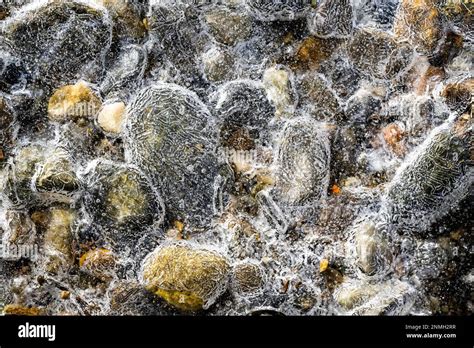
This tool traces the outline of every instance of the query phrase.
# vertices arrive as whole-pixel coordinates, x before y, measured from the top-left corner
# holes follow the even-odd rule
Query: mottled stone
[[[314,36],[309,36],[302,41],[297,47],[295,54],[291,59],[291,68],[297,71],[317,70],[323,62],[330,58],[340,43],[338,40],[332,39],[319,38]]]
[[[327,82],[322,75],[310,72],[303,75],[297,82],[297,88],[300,98],[300,104],[305,107],[306,111],[317,120],[330,120],[332,121],[338,119],[341,112],[342,111],[339,100],[333,91],[329,87]]]
[[[88,85],[85,81],[80,81],[73,85],[64,86],[55,91],[53,95],[50,97],[48,105],[48,116],[50,120],[58,122],[67,122],[71,120],[76,120],[80,118],[91,118],[97,114],[100,108],[102,103],[100,99]]]
[[[233,266],[232,279],[232,287],[235,292],[241,295],[246,296],[254,295],[257,293],[261,292],[265,282],[264,270],[258,263],[250,262],[243,262]]]
[[[224,44],[232,46],[239,42],[244,40],[251,34],[252,28],[252,22],[247,16],[239,12],[230,10],[225,8],[217,8],[204,14],[204,18],[211,32],[217,41]]]
[[[362,72],[378,78],[383,78],[385,73],[385,67],[389,59],[392,52],[396,48],[394,39],[390,34],[378,29],[370,28],[362,28],[355,32],[348,46],[348,54],[355,66],[357,68]]]
[[[359,315],[408,315],[414,303],[414,289],[408,284],[397,279],[394,279],[379,283],[371,283],[364,281],[349,280],[343,283],[335,292],[334,296],[337,302],[346,310],[348,314]]]
[[[147,31],[144,21],[144,16],[145,4],[136,1],[120,0],[98,0],[96,1],[106,8],[114,23],[113,32],[114,37],[118,39],[127,39],[132,38],[136,40],[140,40],[145,36]]]
[[[349,36],[352,32],[353,26],[353,12],[351,0],[319,0],[316,11],[312,11],[308,17],[308,28],[312,34],[321,37],[332,37],[341,38]]]
[[[37,144],[33,144],[22,147],[16,151],[14,155],[13,166],[11,166],[8,175],[5,191],[9,199],[16,205],[22,205],[24,204],[33,198],[33,193],[31,189],[31,182],[39,164],[44,161],[45,149],[43,146]]]
[[[275,165],[275,183],[270,193],[282,210],[287,219],[294,214],[301,215],[315,215],[314,210],[320,201],[325,198],[329,183],[330,146],[328,137],[323,124],[319,124],[310,119],[297,118],[288,122],[281,134]],[[274,209],[269,209],[275,214]]]
[[[235,131],[241,128],[245,128],[254,140],[264,140],[265,135],[264,131],[267,124],[274,116],[275,112],[275,108],[269,101],[265,90],[262,83],[251,80],[235,80],[222,85],[215,94],[211,98],[214,108],[215,113],[221,126],[221,141],[225,142],[233,135]]]
[[[71,159],[67,152],[59,148],[49,155],[36,174],[35,188],[40,192],[62,193],[66,195],[79,189],[80,183],[75,173]]]
[[[281,66],[277,66],[266,69],[263,75],[263,80],[264,88],[266,89],[268,97],[275,106],[275,116],[280,117],[291,117],[295,110],[297,102],[297,95],[293,88],[294,87],[293,77],[291,71]]]
[[[470,105],[472,108],[472,103],[474,92],[474,79],[471,78],[460,82],[454,83],[449,83],[445,86],[441,92],[441,96],[445,98],[446,102],[451,110],[461,112],[466,111]]]
[[[415,1],[409,0],[402,0],[394,24],[394,32],[397,38],[404,40],[408,40],[423,52],[428,53],[433,52],[443,35],[445,22],[444,16],[437,6],[438,0],[419,0]]]
[[[364,273],[371,275],[378,271],[386,270],[389,268],[393,258],[388,244],[385,240],[383,235],[378,231],[374,222],[369,219],[360,222],[355,228],[355,233],[354,240],[357,259],[357,264]]]
[[[234,74],[233,66],[234,64],[234,60],[232,56],[229,52],[224,49],[219,48],[215,46],[205,52],[202,56],[202,62],[204,66],[204,73],[207,79],[211,81],[216,82],[224,81],[229,78]]]
[[[116,259],[113,253],[109,250],[101,248],[97,248],[88,251],[81,256],[79,260],[79,267],[84,271],[102,280],[109,280],[113,278],[114,274],[114,270],[116,263]]]
[[[161,247],[156,250],[145,259],[142,276],[147,288],[176,308],[187,311],[192,311],[209,308],[226,289],[230,276],[231,268],[226,258],[215,252],[201,248],[196,248],[186,244],[180,244]]]
[[[423,234],[431,225],[459,203],[468,193],[473,182],[472,168],[469,164],[472,158],[470,147],[470,141],[472,137],[472,117],[466,114],[449,120],[440,126],[431,131],[426,140],[414,150],[405,164],[398,169],[393,179],[386,189],[382,212],[388,216],[388,221],[393,228],[403,231],[411,230]]]
[[[85,207],[98,226],[102,229],[105,237],[113,241],[134,240],[142,236],[143,230],[161,222],[163,218],[163,210],[161,199],[158,194],[152,187],[148,178],[136,168],[104,160],[93,162],[85,177],[87,191],[83,198]]]
[[[217,138],[211,126],[211,117],[207,108],[194,93],[174,84],[159,83],[141,90],[127,108],[127,118],[124,143],[130,161],[134,163],[158,185],[166,207],[167,217],[170,221],[179,220],[198,228],[206,226],[217,211],[214,205],[215,185],[221,180],[219,174],[220,166],[215,153],[217,142]]]
[[[78,75],[85,78],[90,77],[97,77],[103,70],[103,58],[109,47],[111,40],[112,24],[104,8],[89,2],[50,0],[36,3],[27,7],[22,11],[18,11],[12,16],[7,19],[2,28],[2,34],[12,42],[15,52],[21,55],[34,80],[38,81],[45,85],[55,87],[73,80],[77,80]]]

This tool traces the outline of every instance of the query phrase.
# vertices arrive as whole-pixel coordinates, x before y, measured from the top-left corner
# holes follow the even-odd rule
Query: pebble
[[[126,105],[122,102],[115,102],[109,104],[105,103],[99,113],[97,117],[97,122],[102,129],[103,130],[108,133],[115,134],[120,134],[125,120],[125,111]]]
[[[353,12],[351,0],[319,0],[316,11],[312,11],[308,17],[308,27],[310,32],[314,35],[321,37],[331,37],[342,38],[347,37],[352,33],[353,25]]]
[[[111,251],[103,248],[97,248],[88,251],[81,256],[79,260],[79,267],[83,270],[102,280],[112,280],[114,273],[114,268],[116,263],[116,259]]]
[[[89,170],[85,176],[85,184],[89,191],[82,197],[86,210],[94,220],[94,224],[101,229],[105,238],[113,242],[136,243],[137,239],[143,236],[143,231],[150,226],[157,225],[163,220],[164,211],[160,196],[151,186],[150,179],[137,169],[126,165],[105,160],[97,160],[89,165]]]
[[[249,17],[244,15],[240,12],[236,12],[226,8],[218,8],[207,12],[204,16],[205,20],[211,32],[217,41],[224,44],[232,46],[246,39],[251,34],[252,28],[252,23]]]
[[[86,82],[82,81],[75,83],[77,84],[64,86],[55,91],[53,95],[50,98],[48,104],[48,116],[50,120],[58,122],[66,122],[80,118],[91,118],[97,114],[102,104],[101,100],[93,91]]]
[[[147,288],[176,308],[186,311],[193,311],[206,309],[213,304],[220,295],[226,290],[229,280],[231,267],[227,259],[218,253],[202,248],[196,248],[186,244],[179,244],[161,247],[147,257],[144,262],[142,277]]]
[[[217,137],[210,127],[211,117],[209,110],[194,93],[182,87],[172,84],[160,83],[141,90],[127,107],[127,120],[125,126],[125,150],[129,155],[130,160],[138,166],[145,174],[149,175],[153,182],[159,185],[166,209],[168,220],[181,220],[187,225],[192,225],[199,229],[205,227],[215,214],[213,204],[214,186],[219,180],[219,163],[215,153],[217,145]]]
[[[234,72],[233,69],[234,60],[232,56],[226,49],[215,46],[213,46],[202,55],[201,57],[204,67],[204,73],[207,79],[213,82],[220,82],[225,80],[231,78]]]
[[[255,295],[257,293],[262,290],[265,281],[264,272],[263,268],[257,263],[253,262],[243,262],[233,266],[232,277],[232,288],[239,294],[245,296]]]
[[[32,74],[33,80],[37,81],[44,86],[54,88],[80,78],[88,79],[88,77],[95,78],[103,71],[103,57],[110,47],[111,42],[112,24],[104,8],[91,2],[48,0],[49,1],[36,2],[22,11],[17,11],[3,23],[2,34],[11,41],[14,52],[23,58],[27,68]]]
[[[394,23],[394,32],[397,37],[402,40],[407,40],[418,47],[421,51],[429,53],[433,52],[442,36],[444,32],[444,24],[445,20],[443,15],[436,5],[436,1],[428,0],[413,1],[409,0],[402,0],[400,6],[399,10]]]
[[[297,99],[296,93],[294,90],[294,85],[293,76],[290,70],[283,67],[275,66],[266,70],[263,75],[263,80],[264,88],[266,89],[268,97],[275,106],[275,117],[291,117],[296,109]]]

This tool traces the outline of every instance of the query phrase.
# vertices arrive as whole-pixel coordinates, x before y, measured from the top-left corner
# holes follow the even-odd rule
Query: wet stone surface
[[[295,1],[240,0],[212,1],[36,0],[0,2],[0,242],[13,247],[0,257],[0,312],[7,315],[398,315],[468,315],[473,313],[472,156],[473,35],[472,9],[457,2],[426,0],[341,0]]]

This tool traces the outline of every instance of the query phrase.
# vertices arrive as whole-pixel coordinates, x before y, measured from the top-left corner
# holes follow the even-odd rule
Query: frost
[[[5,3],[0,12],[0,241],[34,251],[20,259],[12,254],[0,255],[0,307],[52,314],[165,315],[194,312],[205,315],[395,315],[472,313],[472,144],[473,40],[467,11],[428,0],[212,1],[36,0],[27,5]],[[67,300],[56,296],[61,291],[70,292]]]

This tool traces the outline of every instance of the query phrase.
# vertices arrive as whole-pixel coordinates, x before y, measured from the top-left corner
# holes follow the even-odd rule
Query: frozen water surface
[[[473,63],[472,6],[450,1],[368,0],[269,1],[263,0],[190,1],[138,0],[28,0],[0,3],[0,273],[0,308],[6,315],[26,311],[37,314],[226,315],[361,315],[472,314],[472,181],[472,97],[474,90]]]

